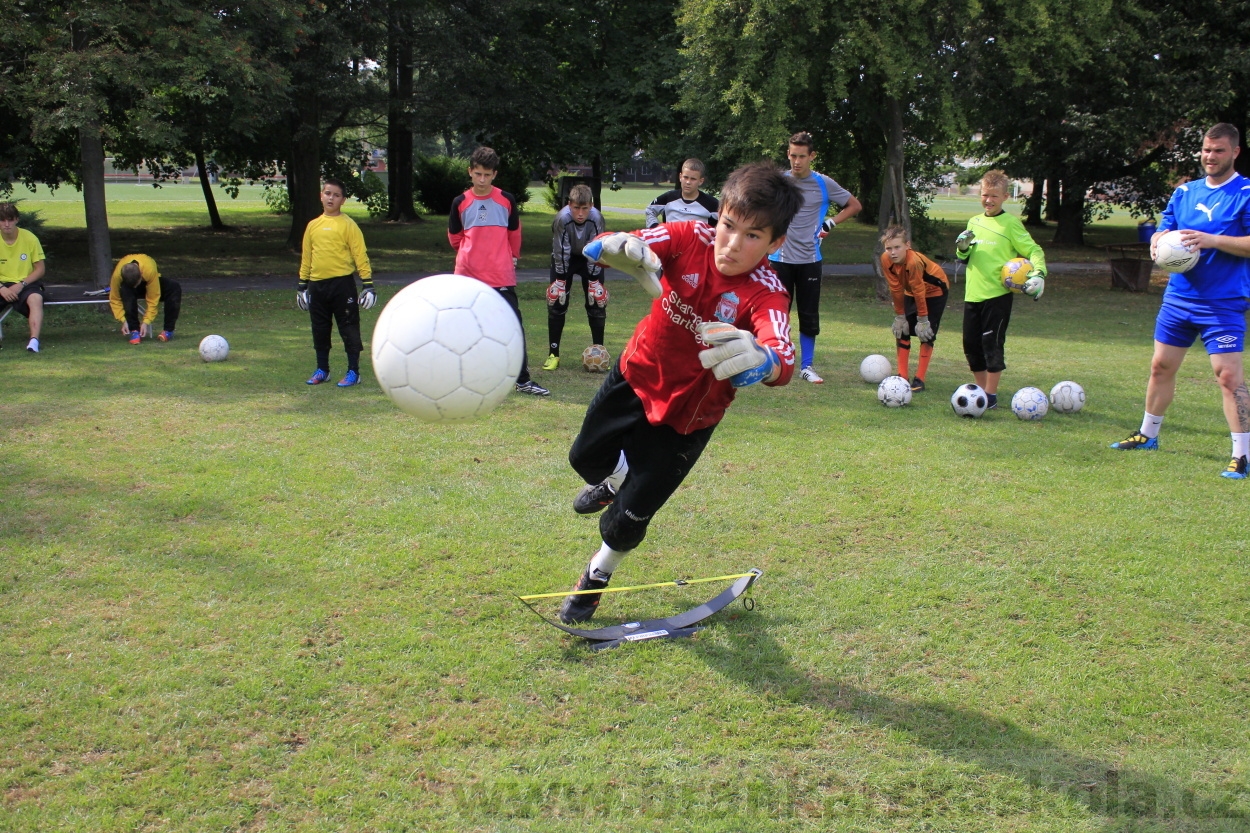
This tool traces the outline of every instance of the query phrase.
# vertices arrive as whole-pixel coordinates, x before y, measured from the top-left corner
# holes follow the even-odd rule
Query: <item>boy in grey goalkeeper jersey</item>
[[[660,195],[646,208],[646,228],[653,228],[661,222],[670,223],[697,220],[715,226],[719,204],[715,198],[698,190],[705,180],[705,167],[699,159],[692,158],[684,161],[679,177],[680,188],[671,190]]]
[[[832,179],[810,169],[816,154],[812,149],[814,139],[809,132],[799,132],[790,137],[787,155],[791,166],[786,175],[792,177],[804,195],[804,204],[792,222],[784,245],[769,258],[772,266],[790,294],[798,313],[801,355],[800,378],[819,385],[823,380],[813,366],[815,340],[820,331],[819,320],[819,305],[822,271],[821,240],[838,224],[860,212],[861,204],[852,194]],[[839,209],[835,215],[826,217],[831,203]]]
[[[553,223],[553,243],[550,281],[547,296],[548,309],[549,355],[543,366],[543,370],[554,371],[559,367],[560,347],[574,276],[580,277],[591,334],[592,344],[602,346],[604,339],[608,293],[603,283],[603,266],[588,261],[583,253],[584,246],[607,229],[603,216],[593,205],[593,194],[588,186],[580,184],[572,188],[568,203],[557,215]]]

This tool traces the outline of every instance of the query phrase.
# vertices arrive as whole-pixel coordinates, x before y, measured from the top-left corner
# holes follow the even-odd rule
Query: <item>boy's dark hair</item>
[[[0,220],[9,220],[16,221],[20,219],[20,214],[15,204],[11,202],[2,202],[0,205]]]
[[[740,219],[760,228],[770,228],[773,241],[786,234],[792,220],[803,204],[803,196],[798,186],[791,177],[783,176],[781,171],[770,162],[762,161],[738,168],[729,177],[722,188],[720,200],[722,217],[728,211]]]
[[[1206,131],[1204,138],[1216,140],[1221,139],[1228,139],[1232,148],[1236,148],[1240,146],[1240,132],[1237,127],[1229,123],[1217,123]]]
[[[137,260],[132,260],[122,266],[120,274],[122,283],[132,288],[137,288],[142,280],[141,267]]]
[[[483,146],[476,149],[472,154],[470,158],[470,167],[481,167],[493,171],[498,171],[500,163],[499,156],[492,148]]]
[[[814,146],[814,138],[808,131],[801,131],[792,135],[789,139],[789,144],[793,145],[806,146],[810,153]]]
[[[691,157],[682,164],[682,169],[688,168],[697,173],[702,177],[706,177],[706,169],[704,164],[700,159]]]
[[[593,193],[588,185],[582,183],[574,186],[570,191],[568,199],[568,204],[572,206],[582,206],[593,205]]]
[[[345,198],[348,194],[345,183],[340,179],[332,177],[328,177],[323,180],[323,185],[332,185],[337,187]]]
[[[891,224],[884,229],[879,239],[882,244],[891,239],[898,238],[902,238],[905,243],[910,243],[910,236],[902,225],[896,224]]]

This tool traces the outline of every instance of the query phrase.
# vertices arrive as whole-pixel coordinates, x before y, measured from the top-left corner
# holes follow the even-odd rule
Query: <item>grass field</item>
[[[296,275],[299,256],[285,247],[290,217],[269,214],[260,187],[244,187],[236,200],[217,188],[216,199],[227,231],[215,232],[208,227],[208,216],[199,184],[168,184],[158,190],[147,184],[112,182],[106,188],[114,258],[138,251],[153,256],[170,277]],[[419,223],[399,224],[370,219],[362,204],[353,201],[344,209],[361,224],[376,272],[450,271],[455,257],[446,239],[446,218],[432,216]],[[46,225],[40,236],[48,257],[49,281],[65,283],[89,282],[90,271],[81,194],[67,187],[50,194],[45,187],[33,193],[19,186],[14,195],[23,209],[38,210]],[[1052,262],[1105,262],[1107,254],[1102,245],[1136,241],[1136,225],[1126,214],[1120,213],[1092,225],[1087,232],[1087,246],[1081,248],[1048,246],[1053,230],[1039,229],[1032,231]],[[546,268],[549,263],[553,214],[544,202],[540,187],[533,187],[523,218],[523,268]],[[827,263],[870,263],[876,238],[875,226],[846,223],[827,239],[822,253]],[[641,210],[666,187],[632,186],[602,195],[610,230],[632,229],[642,226]],[[951,242],[970,216],[981,210],[974,197],[938,198],[931,214],[947,223]],[[1019,204],[1011,204],[1009,210],[1019,213]]]
[[[1218,478],[1229,451],[1216,388],[1201,354],[1184,365],[1158,453],[1122,454],[1105,448],[1138,424],[1157,297],[1108,291],[1103,280],[1053,279],[1042,302],[1016,306],[1003,390],[1075,378],[1090,394],[1082,413],[1023,424],[1003,409],[971,422],[950,414],[948,393],[968,378],[958,347],[959,303],[949,310],[925,391],[905,409],[885,411],[856,373],[865,353],[891,353],[890,311],[875,302],[867,279],[827,281],[819,365],[828,383],[742,391],[697,467],[617,574],[618,585],[762,569],[751,612],[735,605],[693,641],[637,644],[598,654],[540,622],[512,596],[567,588],[598,543],[597,523],[570,511],[579,484],[565,458],[597,379],[572,366],[536,376],[554,392],[548,400],[511,397],[485,422],[425,425],[393,409],[371,378],[350,391],[302,384],[313,366],[307,321],[284,292],[188,296],[175,343],[125,345],[107,316],[77,308],[50,313],[41,355],[0,349],[0,419],[6,427],[0,470],[0,830],[9,831],[1082,831],[1242,831],[1250,829],[1250,643],[1244,518],[1249,486]],[[616,623],[692,607],[717,591],[705,586],[608,597],[596,619]],[[615,355],[645,307],[641,291],[614,279],[607,344]],[[545,338],[541,285],[520,286],[533,363]],[[225,334],[233,352],[224,364],[200,363],[194,346],[205,333]],[[576,356],[586,325],[572,316],[565,348]]]

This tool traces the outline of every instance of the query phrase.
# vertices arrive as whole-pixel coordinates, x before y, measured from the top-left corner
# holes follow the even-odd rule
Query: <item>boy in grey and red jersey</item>
[[[621,559],[644,539],[649,522],[689,473],[733,399],[736,388],[760,382],[772,386],[788,383],[794,371],[794,351],[789,332],[789,298],[766,258],[782,244],[787,230],[803,199],[797,187],[770,163],[760,163],[735,170],[724,185],[719,221],[714,230],[701,222],[668,223],[643,231],[603,235],[585,248],[586,257],[629,272],[656,298],[590,405],[570,452],[570,463],[588,484],[573,503],[576,511],[585,515],[606,509],[600,520],[601,546],[574,587],[574,591],[603,590]],[[559,616],[566,624],[591,619],[602,594],[579,592],[565,598]]]
[[[477,279],[496,289],[512,308],[524,330],[516,290],[516,265],[521,252],[521,227],[518,207],[514,196],[492,185],[499,168],[499,157],[490,147],[480,147],[471,154],[469,171],[473,186],[453,200],[448,221],[448,239],[456,254],[455,273]],[[523,364],[516,380],[516,392],[539,396],[549,396],[549,390],[531,381],[526,354],[523,350]]]

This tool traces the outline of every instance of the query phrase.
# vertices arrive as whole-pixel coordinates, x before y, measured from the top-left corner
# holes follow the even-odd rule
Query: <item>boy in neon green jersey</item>
[[[986,173],[981,185],[981,201],[985,214],[972,217],[956,241],[957,257],[967,262],[963,332],[963,348],[970,368],[978,385],[986,391],[990,408],[996,407],[999,382],[1005,366],[1005,337],[1011,314],[1013,294],[1000,277],[1002,265],[1016,257],[1027,257],[1033,265],[1021,290],[1034,299],[1040,298],[1044,290],[1046,267],[1044,252],[1024,228],[1019,218],[1004,212],[1003,207],[1010,190],[1010,183],[1003,171],[996,170]]]

